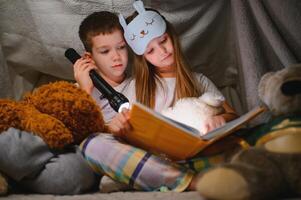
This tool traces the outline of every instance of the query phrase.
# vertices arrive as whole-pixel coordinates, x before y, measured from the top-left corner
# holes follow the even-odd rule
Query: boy
[[[0,163],[3,162],[9,163],[10,169],[1,169],[4,174],[15,174],[9,178],[15,179],[18,185],[25,186],[29,191],[44,194],[51,194],[70,195],[82,193],[90,190],[97,186],[98,178],[87,164],[76,145],[75,150],[62,152],[56,154],[49,150],[46,144],[38,137],[23,131],[15,129],[10,129],[8,134],[0,134],[0,150]],[[74,64],[74,75],[76,80],[80,87],[93,96],[102,109],[103,115],[106,122],[110,121],[116,113],[110,106],[108,102],[97,89],[95,89],[89,76],[89,70],[94,69],[115,89],[120,92],[125,92],[130,81],[126,78],[125,71],[128,60],[128,52],[123,38],[122,29],[119,24],[118,18],[115,14],[108,12],[97,12],[90,15],[83,20],[79,29],[79,35],[85,47],[86,51],[83,57]],[[34,158],[35,162],[29,162]]]
[[[110,106],[108,102],[97,89],[93,87],[93,84],[89,76],[89,71],[94,68],[116,91],[123,93],[128,93],[130,80],[126,78],[125,72],[128,62],[128,51],[123,35],[122,28],[119,23],[118,17],[113,13],[105,11],[97,12],[90,15],[83,20],[79,28],[79,36],[84,46],[86,51],[81,59],[78,59],[74,65],[74,76],[79,86],[94,98],[102,110],[105,122],[110,122],[116,114],[116,113]]]

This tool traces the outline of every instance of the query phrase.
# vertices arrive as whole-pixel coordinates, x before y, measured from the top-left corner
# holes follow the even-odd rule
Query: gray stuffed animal
[[[207,198],[212,199],[270,199],[301,196],[301,99],[301,65],[297,65],[275,72],[271,72],[264,75],[260,81],[259,88],[259,94],[260,98],[267,106],[273,114],[273,119],[259,128],[255,134],[260,134],[261,136],[257,141],[255,147],[245,150],[243,150],[233,157],[231,162],[209,170],[201,175],[197,184],[197,188],[201,195]]]

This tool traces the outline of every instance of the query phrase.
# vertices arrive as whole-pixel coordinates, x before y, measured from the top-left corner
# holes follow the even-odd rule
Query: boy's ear
[[[92,58],[92,53],[86,51],[85,53],[84,51],[84,58]]]

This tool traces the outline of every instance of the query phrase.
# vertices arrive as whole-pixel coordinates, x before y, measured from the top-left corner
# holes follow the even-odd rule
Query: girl
[[[135,89],[130,91],[135,91],[136,100],[152,108],[158,112],[165,108],[172,106],[176,100],[186,97],[197,97],[206,92],[211,92],[218,96],[223,96],[216,87],[208,78],[201,74],[192,73],[183,56],[179,41],[171,24],[155,10],[145,10],[142,1],[135,1],[134,6],[138,12],[136,12],[125,20],[120,14],[119,20],[124,30],[125,39],[136,55],[134,57],[134,67]],[[205,133],[221,126],[226,122],[232,120],[237,117],[233,109],[225,101],[223,105],[225,113],[221,115],[215,116],[206,121],[206,126]],[[130,125],[127,121],[129,117],[128,110],[121,115],[117,115],[115,119],[115,129],[112,130],[115,135],[121,136],[130,130]]]

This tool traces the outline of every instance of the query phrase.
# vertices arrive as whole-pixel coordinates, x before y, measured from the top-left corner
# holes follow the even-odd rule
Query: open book
[[[201,137],[198,130],[186,125],[170,119],[139,103],[133,103],[130,113],[130,122],[133,128],[133,129],[130,133],[126,134],[126,140],[133,145],[154,153],[166,155],[168,157],[173,160],[183,160],[192,157],[216,141],[232,133],[246,123],[265,110],[263,107],[257,107],[236,119],[227,123],[223,126],[212,131]]]

